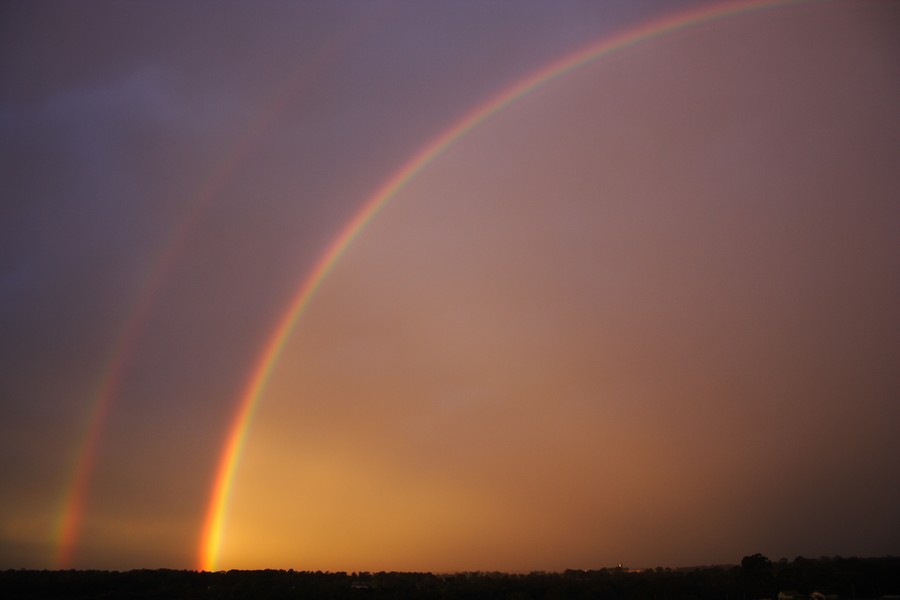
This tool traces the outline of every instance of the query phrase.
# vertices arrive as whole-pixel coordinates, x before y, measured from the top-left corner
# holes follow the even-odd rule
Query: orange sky
[[[836,2],[773,10],[677,32],[591,64],[526,96],[455,143],[391,200],[340,259],[295,329],[259,405],[236,475],[219,554],[219,567],[343,570],[536,570],[738,562],[743,555],[880,555],[900,552],[896,436],[900,335],[897,249],[900,136],[897,7],[889,2]],[[148,317],[103,432],[72,564],[78,568],[195,567],[204,513],[228,424],[260,347],[319,251],[379,183],[455,119],[520,78],[582,45],[665,12],[570,3],[550,22],[545,8],[525,4],[502,27],[499,5],[437,5],[411,10],[383,4],[362,19],[353,6],[294,16],[328,27],[317,48],[355,26],[348,42],[283,107],[268,131],[247,150],[197,224]],[[22,141],[16,164],[50,169],[46,190],[20,171],[14,183],[22,203],[45,192],[52,216],[11,211],[52,238],[45,247],[24,236],[11,238],[2,317],[14,327],[2,351],[16,371],[4,384],[0,535],[0,568],[53,566],[53,525],[95,382],[165,235],[183,219],[190,196],[258,113],[289,78],[280,61],[252,77],[267,48],[294,48],[275,4],[246,29],[225,17],[210,26],[239,47],[218,58],[185,33],[183,71],[102,64],[142,73],[101,103],[96,87],[57,82],[54,91],[4,95],[4,126]],[[148,144],[161,141],[203,150],[186,162],[154,154]],[[66,230],[66,209],[79,214],[98,193],[118,197]],[[156,56],[158,39],[121,44],[136,57]],[[67,158],[75,185],[47,165],[54,151]],[[205,61],[219,66],[230,54],[255,58],[203,76]],[[224,93],[218,109],[210,108],[211,93],[244,80],[250,89]],[[129,135],[108,147],[78,145],[123,130]],[[94,160],[111,166],[102,186],[89,178]],[[49,252],[55,243],[81,256],[70,265]],[[87,111],[102,129],[76,128],[79,111]],[[71,129],[73,142],[48,132],[55,119]],[[477,42],[471,29],[494,27],[498,39]],[[129,196],[155,176],[160,194]],[[131,148],[138,168],[115,154]],[[103,117],[107,101],[124,115]]]

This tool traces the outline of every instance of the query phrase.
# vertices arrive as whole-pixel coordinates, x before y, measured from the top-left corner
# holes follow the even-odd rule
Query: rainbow
[[[188,204],[185,216],[164,245],[121,330],[95,393],[91,397],[85,428],[77,445],[71,473],[64,488],[63,497],[53,530],[54,563],[57,568],[70,568],[85,511],[90,483],[96,464],[103,433],[124,375],[131,363],[138,342],[161,290],[185,248],[197,223],[229,181],[239,165],[277,120],[279,116],[304,86],[314,80],[338,57],[340,53],[385,16],[376,11],[364,14],[324,47],[312,60],[305,64],[274,92],[271,99],[248,125],[223,160],[214,170]]]
[[[751,0],[704,6],[651,21],[594,43],[545,66],[497,94],[465,115],[422,148],[385,181],[362,206],[324,251],[293,297],[269,336],[246,384],[226,440],[216,473],[202,532],[199,557],[199,570],[216,571],[231,490],[235,475],[253,418],[268,381],[297,322],[336,263],[358,235],[386,204],[417,175],[451,146],[472,130],[529,93],[593,61],[647,41],[679,30],[767,9],[819,2],[826,0]]]
[[[102,378],[91,401],[86,426],[78,445],[71,477],[67,483],[54,533],[56,553],[55,564],[58,568],[70,567],[84,513],[91,479],[96,463],[103,432],[115,399],[118,394],[124,374],[130,365],[139,339],[145,327],[159,293],[187,243],[190,234],[201,216],[224,186],[239,161],[268,127],[270,119],[260,119],[251,126],[228,157],[205,184],[190,204],[186,215],[169,239],[147,278],[113,348]],[[287,99],[280,99],[279,103],[284,104]]]

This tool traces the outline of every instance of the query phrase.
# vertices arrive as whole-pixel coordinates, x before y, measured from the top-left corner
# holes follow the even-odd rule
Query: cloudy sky
[[[0,18],[0,568],[279,568],[341,570],[518,570],[733,563],[754,552],[779,557],[900,554],[900,367],[900,36],[900,5],[887,1],[772,3],[738,12],[734,3],[638,1],[398,1],[192,2],[5,2]],[[547,81],[497,110],[420,167],[345,249],[293,326],[247,421],[215,542],[206,530],[231,433],[266,348],[320,258],[382,186],[468,114],[584,48],[639,31],[658,32]],[[723,8],[715,20],[691,20],[711,5]]]

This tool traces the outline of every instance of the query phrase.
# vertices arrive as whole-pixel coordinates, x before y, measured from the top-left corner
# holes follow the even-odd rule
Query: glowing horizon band
[[[474,128],[527,94],[597,59],[678,30],[769,8],[822,2],[826,0],[747,0],[697,8],[641,24],[593,43],[543,67],[492,97],[466,114],[421,149],[381,185],[324,251],[292,299],[271,333],[245,387],[218,467],[201,537],[199,569],[209,571],[216,569],[231,489],[238,464],[256,408],[282,351],[296,324],[326,277],[346,249],[387,202],[421,171],[452,145]]]

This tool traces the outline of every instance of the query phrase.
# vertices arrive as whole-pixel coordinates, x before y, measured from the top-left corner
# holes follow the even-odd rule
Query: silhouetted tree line
[[[828,558],[772,561],[759,554],[744,557],[740,566],[715,566],[680,569],[662,568],[637,571],[621,568],[516,574],[492,572],[467,572],[443,575],[398,572],[360,573],[269,570],[213,572],[170,570],[136,570],[124,572],[88,570],[45,571],[11,570],[0,572],[0,597],[23,599],[207,599],[390,600],[394,599],[549,600],[563,599],[642,600],[777,600],[779,592],[796,591],[808,598],[815,593],[846,600],[876,599],[900,594],[900,558]]]

